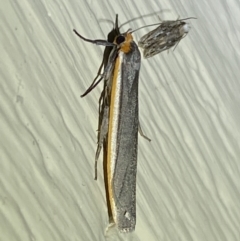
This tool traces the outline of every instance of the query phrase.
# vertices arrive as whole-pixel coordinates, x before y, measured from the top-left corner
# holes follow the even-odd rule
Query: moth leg
[[[110,76],[112,72],[112,70],[114,66],[115,65],[110,62],[109,64],[108,64],[104,70],[103,74],[100,74],[101,68],[102,70],[102,65],[104,65],[104,62],[102,62],[101,67],[100,65],[99,72],[98,71],[97,75],[90,86],[81,96],[82,97],[86,96],[89,93],[100,83],[102,79],[109,79]],[[100,77],[99,79],[97,78]]]
[[[160,16],[159,14],[158,17],[161,23],[162,21],[163,23],[163,21]]]
[[[99,157],[99,155],[101,151],[104,140],[106,140],[108,131],[108,121],[109,107],[107,106],[102,107],[104,108],[102,112],[101,110],[100,125],[100,129],[98,131],[98,141],[97,148],[95,156],[95,175],[94,179],[97,180],[97,161]]]
[[[111,43],[105,40],[100,39],[96,39],[94,40],[83,37],[81,34],[79,34],[74,28],[73,31],[78,37],[87,42],[89,42],[93,44],[105,46],[112,46],[112,47],[116,45],[113,43]]]
[[[140,123],[139,121],[138,127],[138,131],[141,136],[150,142],[152,140],[149,138],[145,135],[144,134],[141,127]]]

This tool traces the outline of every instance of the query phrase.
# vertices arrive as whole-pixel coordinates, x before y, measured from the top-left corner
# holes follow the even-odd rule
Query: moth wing
[[[121,71],[123,82],[122,81],[121,98],[121,102],[120,107],[117,142],[118,143],[116,163],[113,179],[113,193],[117,209],[118,223],[118,228],[121,230],[133,231],[134,229],[136,221],[136,184],[137,162],[138,134],[138,84],[140,65],[140,53],[135,43],[133,43],[132,52],[125,56],[123,60],[123,67]]]

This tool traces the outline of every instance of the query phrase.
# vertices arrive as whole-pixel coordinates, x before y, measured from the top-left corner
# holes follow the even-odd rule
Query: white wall
[[[239,224],[240,220],[240,96],[240,49],[239,20],[240,10],[238,1],[195,1],[179,0],[157,1],[151,0],[125,1],[86,1],[82,0],[62,1],[52,1],[10,0],[0,2],[0,79],[1,83],[0,98],[0,241],[26,240],[47,241],[106,240],[223,241],[240,240]],[[187,37],[183,39],[174,51],[165,52],[147,60],[143,59],[140,77],[140,121],[145,134],[153,140],[149,143],[139,136],[138,176],[137,181],[137,224],[135,233],[127,235],[119,234],[114,228],[105,233],[108,222],[101,157],[99,161],[98,181],[93,181],[98,113],[98,100],[101,89],[101,84],[85,98],[80,98],[95,76],[101,61],[103,48],[82,41],[73,34],[72,29],[75,28],[86,37],[105,39],[113,24],[104,20],[114,21],[117,12],[121,23],[159,10],[162,20],[171,20],[193,16],[199,19],[190,21],[192,28]],[[123,27],[123,31],[159,21],[157,14],[131,22]],[[134,35],[136,41],[151,28],[141,30]]]

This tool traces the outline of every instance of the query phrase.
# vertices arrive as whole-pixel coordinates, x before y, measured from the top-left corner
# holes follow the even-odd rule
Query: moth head
[[[182,35],[187,34],[190,30],[190,24],[185,22],[183,22],[181,27],[180,30],[180,34]]]
[[[131,44],[133,40],[133,37],[131,31],[127,31],[126,33],[119,35],[115,38],[114,44],[115,44],[120,48],[122,52],[127,53],[131,50]]]

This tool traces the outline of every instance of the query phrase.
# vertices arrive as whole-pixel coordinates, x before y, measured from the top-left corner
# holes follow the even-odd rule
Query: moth
[[[158,27],[146,34],[141,37],[138,43],[139,47],[143,48],[143,54],[144,58],[147,58],[152,57],[157,54],[164,51],[169,49],[178,44],[182,38],[184,38],[188,33],[190,29],[190,27],[189,23],[188,23],[183,20],[192,19],[190,18],[185,18],[187,19],[183,19],[172,21],[164,21],[160,23]]]
[[[104,173],[107,201],[109,209],[109,219],[113,221],[121,232],[130,232],[135,229],[136,221],[136,185],[137,163],[138,135],[139,124],[138,111],[138,84],[141,61],[141,55],[137,45],[133,39],[131,30],[121,34],[118,27],[118,19],[116,15],[115,27],[112,31],[111,38],[109,36],[108,41],[104,40],[92,40],[84,37],[75,30],[73,31],[83,40],[94,44],[106,46],[102,63],[97,76],[91,85],[82,96],[86,95],[103,79],[104,85],[99,101],[99,117],[98,140],[98,145],[95,158],[95,171],[96,169],[96,163],[103,145],[103,153]],[[104,68],[103,74],[100,74],[103,66]]]

